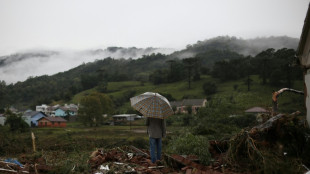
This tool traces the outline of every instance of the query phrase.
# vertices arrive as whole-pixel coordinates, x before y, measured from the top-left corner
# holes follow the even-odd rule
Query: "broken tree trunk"
[[[273,105],[272,110],[273,114],[271,114],[273,115],[278,112],[278,99],[279,95],[286,91],[295,93],[299,94],[304,95],[304,92],[293,89],[287,88],[283,88],[278,91],[276,91],[272,93],[272,101]]]
[[[240,132],[231,139],[229,148],[227,152],[226,160],[228,165],[241,171],[245,169],[250,169],[256,173],[282,173],[283,167],[284,169],[290,171],[286,173],[299,173],[303,169],[297,167],[300,166],[301,154],[307,154],[307,141],[305,129],[307,129],[297,115],[301,113],[297,111],[291,114],[279,114],[271,118],[265,122],[250,129],[245,129]]]

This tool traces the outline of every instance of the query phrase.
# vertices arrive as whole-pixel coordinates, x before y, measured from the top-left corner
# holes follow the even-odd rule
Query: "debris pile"
[[[307,129],[298,116],[299,112],[294,113],[289,115],[279,114],[273,117],[261,124],[250,129],[244,130],[240,132],[230,140],[226,156],[226,162],[230,167],[235,169],[239,172],[244,172],[255,171],[265,173],[291,173],[301,173],[305,171],[305,168],[303,164],[307,164],[310,162],[303,159],[303,155],[309,150],[309,140],[307,140]]]
[[[121,148],[119,147],[112,149],[104,151],[105,150],[97,150],[93,152],[88,162],[91,168],[93,174],[119,173],[156,174],[175,173],[198,174],[214,174],[227,173],[231,174],[235,173],[228,169],[224,171],[222,167],[221,169],[222,162],[216,161],[211,165],[207,166],[200,164],[197,156],[193,155],[181,155],[173,154],[171,155],[163,154],[163,160],[157,161],[155,165],[151,162],[149,154],[147,151],[139,149],[133,146],[126,146]]]
[[[165,155],[165,160],[169,166],[171,166],[175,169],[180,169],[181,173],[192,174],[218,174],[222,173],[222,171],[218,171],[215,169],[216,167],[212,165],[208,166],[203,165],[196,162],[194,162],[198,160],[199,159],[195,156],[187,156],[174,154],[170,156],[169,155]],[[231,172],[227,172],[225,173],[229,173]]]
[[[115,173],[147,173],[152,174],[169,173],[175,170],[171,168],[163,165],[163,161],[159,161],[154,164],[151,161],[148,153],[133,146],[126,146],[121,148],[119,147],[103,152],[103,150],[98,150],[93,152],[88,162],[92,170],[92,173],[96,174]]]
[[[13,174],[15,173],[28,174],[49,173],[47,172],[53,169],[50,166],[46,165],[46,163],[45,159],[41,157],[34,160],[30,160],[26,155],[22,155],[19,162],[17,159],[13,159],[9,158],[4,160],[0,160],[0,173],[4,173]]]

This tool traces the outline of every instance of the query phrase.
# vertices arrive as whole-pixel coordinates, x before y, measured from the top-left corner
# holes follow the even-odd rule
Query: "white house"
[[[47,112],[47,108],[50,107],[45,104],[40,105],[42,106],[36,106],[36,111],[46,113]]]
[[[310,97],[308,93],[309,93],[307,89],[310,89],[310,33],[310,4],[309,4],[307,13],[305,18],[301,36],[297,51],[297,55],[296,55],[298,58],[300,63],[304,70],[304,91],[305,103],[307,111],[307,120],[310,127]]]
[[[67,105],[69,104],[65,104],[64,107],[67,108],[73,108],[78,109],[78,105],[72,104]]]
[[[136,114],[122,114],[118,115],[114,115],[111,117],[115,120],[120,121],[134,121],[134,120],[142,118],[142,117]]]

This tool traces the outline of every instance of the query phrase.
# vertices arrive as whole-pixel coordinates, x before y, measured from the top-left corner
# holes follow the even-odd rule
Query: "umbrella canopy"
[[[160,94],[151,92],[147,92],[140,95],[130,98],[131,104],[131,106],[145,116],[148,117],[158,118],[163,119],[173,114],[173,111],[168,100]]]

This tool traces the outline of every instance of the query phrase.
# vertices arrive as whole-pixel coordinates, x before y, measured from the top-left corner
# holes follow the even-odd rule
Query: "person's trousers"
[[[151,159],[152,163],[155,163],[158,159],[159,161],[161,157],[161,153],[162,139],[160,138],[151,138],[150,136],[150,151]]]

